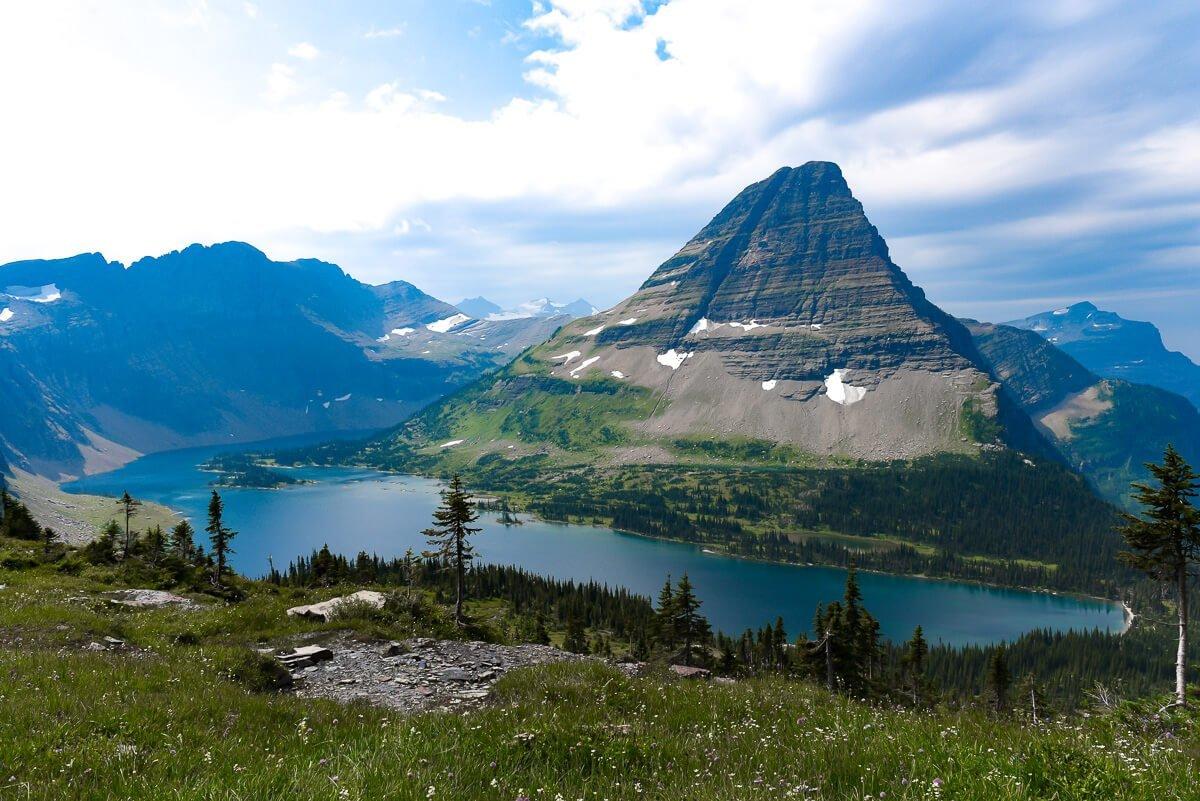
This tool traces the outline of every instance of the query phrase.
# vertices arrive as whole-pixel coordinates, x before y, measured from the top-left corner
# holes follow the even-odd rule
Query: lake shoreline
[[[1119,606],[1123,610],[1124,622],[1119,634],[1123,636],[1130,630],[1137,615],[1125,601],[1081,592],[1054,590],[1045,587],[1001,584],[975,579],[889,571],[855,566],[857,572],[894,577],[908,578],[957,584],[968,584],[993,589],[1012,590],[1100,603],[1115,607]],[[698,543],[686,540],[652,535],[618,528],[614,526],[591,523],[574,523],[542,517],[533,512],[523,510],[519,513],[542,522],[575,526],[583,526],[599,530],[613,531],[647,540],[692,546],[701,552],[721,557],[759,563],[800,567],[823,567],[844,570],[849,569],[847,565],[827,563],[808,563],[735,554],[715,549],[715,543]],[[374,471],[386,475],[430,479],[441,483],[442,479],[437,476],[380,468],[376,466],[358,463],[337,466]],[[306,467],[315,468],[330,466],[311,463],[306,463]]]
[[[486,536],[480,538],[480,559],[492,564],[518,566],[540,575],[625,588],[638,595],[653,597],[665,576],[687,573],[706,590],[706,606],[716,629],[737,632],[781,615],[800,631],[817,605],[841,597],[847,565],[812,563],[732,554],[703,543],[647,535],[600,524],[555,522],[528,511],[521,512],[522,526],[506,527],[494,509],[483,515]],[[225,502],[231,526],[243,532],[233,566],[247,576],[265,574],[268,557],[303,557],[325,545],[348,556],[360,550],[390,558],[423,545],[420,533],[437,503],[442,482],[436,477],[359,465],[295,465],[296,474],[313,482],[286,488],[296,492],[263,491],[259,488],[232,488]],[[1033,630],[1125,633],[1130,618],[1109,599],[1039,588],[1006,586],[973,580],[860,568],[863,584],[883,612],[886,635],[899,642],[918,623],[948,645],[985,644],[1013,640]],[[73,492],[118,495],[123,489],[178,510],[194,521],[203,519],[212,474],[198,468],[207,455],[203,448],[147,456],[139,463],[98,480],[94,478],[72,486]]]

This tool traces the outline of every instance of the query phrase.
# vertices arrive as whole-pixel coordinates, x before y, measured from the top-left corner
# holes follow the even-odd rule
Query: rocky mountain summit
[[[568,323],[552,338],[497,373],[434,405],[362,450],[364,460],[425,470],[452,463],[456,470],[494,460],[557,459],[561,465],[667,463],[694,458],[753,463],[769,452],[774,463],[858,459],[878,462],[1008,447],[1071,465],[1110,501],[1128,502],[1128,486],[1169,442],[1200,459],[1200,416],[1185,399],[1159,388],[1097,374],[1032,330],[953,319],[928,300],[891,259],[886,245],[834,163],[814,162],[782,170],[742,191],[675,255],[659,266],[632,296],[608,310]],[[1110,326],[1093,307],[1078,306],[1051,317]]]
[[[1092,372],[1100,376],[1159,387],[1186,397],[1196,406],[1200,407],[1200,367],[1182,353],[1168,350],[1157,327],[1150,322],[1127,320],[1114,312],[1102,310],[1092,303],[1085,301],[1007,323],[1011,326],[1035,332],[1071,356]]]
[[[498,429],[527,441],[536,437],[527,414],[548,396],[569,395],[609,408],[633,396],[654,399],[622,422],[629,433],[613,435],[613,441],[750,438],[790,444],[810,453],[873,459],[901,458],[936,452],[976,450],[974,418],[993,420],[1000,414],[996,387],[964,326],[934,306],[891,260],[886,245],[834,163],[812,162],[796,168],[785,168],[744,190],[674,256],[658,267],[635,294],[607,311],[576,320],[503,373],[490,389],[480,389],[475,410],[490,417],[504,417]],[[461,417],[453,399],[430,428],[448,441],[463,439],[471,446],[469,425],[458,429],[447,420]],[[617,450],[611,458],[643,458],[648,451]]]

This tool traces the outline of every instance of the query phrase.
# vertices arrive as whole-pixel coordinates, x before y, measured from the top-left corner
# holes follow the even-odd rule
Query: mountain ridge
[[[373,287],[357,281],[336,265],[311,258],[277,263],[249,243],[229,242],[212,245],[193,245],[123,266],[94,253],[54,260],[28,260],[0,266],[0,303],[5,311],[0,333],[0,405],[11,411],[0,420],[0,450],[13,465],[53,478],[107,469],[149,451],[221,442],[250,441],[311,431],[380,428],[395,424],[420,407],[496,367],[552,331],[544,321],[470,324],[468,332],[449,331],[458,310],[401,280]]]
[[[1006,323],[1011,326],[1036,332],[1070,355],[1099,376],[1156,386],[1186,397],[1194,405],[1200,408],[1200,367],[1184,354],[1167,348],[1158,329],[1153,323],[1126,319],[1114,312],[1103,310],[1087,300]]]
[[[1128,503],[1127,481],[1144,476],[1143,463],[1172,438],[1200,454],[1200,419],[1178,405],[1184,400],[1160,389],[1100,378],[1032,332],[955,319],[931,302],[891,259],[887,245],[833,163],[813,162],[783,169],[741,191],[673,256],[657,267],[633,295],[607,311],[568,323],[554,336],[493,375],[433,405],[362,450],[367,460],[412,459],[425,470],[442,463],[458,469],[485,462],[496,469],[528,458],[562,466],[688,463],[701,453],[750,464],[768,453],[772,464],[798,465],[904,461],[935,454],[973,454],[1006,448],[1069,465],[1112,502]],[[1163,420],[1148,428],[1140,404],[1164,411]]]

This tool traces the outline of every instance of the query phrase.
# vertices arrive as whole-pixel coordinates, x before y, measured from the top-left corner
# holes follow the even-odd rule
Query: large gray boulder
[[[380,610],[385,605],[386,595],[378,591],[362,590],[349,595],[337,597],[315,604],[292,607],[287,610],[287,616],[300,617],[321,621],[328,621],[337,616],[339,610],[347,604],[365,604]]]

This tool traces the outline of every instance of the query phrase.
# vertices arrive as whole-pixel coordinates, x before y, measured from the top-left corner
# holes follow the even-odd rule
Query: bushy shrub
[[[292,686],[292,677],[285,667],[272,656],[247,649],[238,652],[230,669],[232,679],[254,692],[276,692]]]

